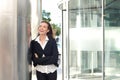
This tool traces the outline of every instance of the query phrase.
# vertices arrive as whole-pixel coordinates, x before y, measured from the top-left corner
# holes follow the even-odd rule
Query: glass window
[[[104,18],[105,34],[105,75],[106,73],[105,78],[105,80],[119,80],[120,78],[120,60],[119,62],[120,54],[120,36],[119,38],[120,32],[120,4],[119,6],[120,0],[105,0],[104,2],[105,6],[104,13]]]
[[[102,78],[102,62],[103,38],[102,21],[102,7],[101,0],[70,0],[68,6],[68,18],[69,28],[68,26],[69,34],[69,46],[70,44],[68,51],[69,49],[69,68],[68,70],[69,74],[69,78],[70,80],[73,79],[78,80],[76,79],[89,80],[101,80]]]

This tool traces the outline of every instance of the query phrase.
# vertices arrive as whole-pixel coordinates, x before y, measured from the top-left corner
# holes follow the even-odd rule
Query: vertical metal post
[[[103,37],[103,48],[102,51],[103,49],[102,58],[102,75],[103,73],[102,80],[106,79],[105,78],[105,33],[104,20],[104,0],[102,0],[102,15],[101,13],[102,17],[102,29],[103,33],[102,31]]]
[[[63,14],[62,12],[63,18],[63,62],[64,60],[63,65],[63,76],[64,80],[69,80],[69,58],[68,60],[69,52],[69,46],[68,48],[69,41],[69,37],[68,33],[69,35],[68,22],[68,0],[63,0]]]

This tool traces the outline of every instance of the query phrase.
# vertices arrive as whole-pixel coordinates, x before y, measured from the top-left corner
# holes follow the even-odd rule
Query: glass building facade
[[[62,16],[63,36],[63,74],[64,80],[120,80],[120,4],[120,0],[62,0],[59,5],[59,7],[62,11]]]
[[[62,13],[62,44],[62,70],[63,68],[62,80],[120,80],[120,27],[120,0],[62,0],[59,4],[59,8],[61,9]],[[28,59],[29,39],[33,39],[36,35],[37,26],[42,18],[41,15],[42,5],[41,7],[42,0],[1,0],[0,7],[0,53],[0,80],[28,80],[29,78],[29,68]]]

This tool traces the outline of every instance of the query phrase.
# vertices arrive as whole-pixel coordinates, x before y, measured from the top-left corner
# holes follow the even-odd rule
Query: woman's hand
[[[34,53],[36,59],[37,57],[38,59],[38,57],[37,53]]]

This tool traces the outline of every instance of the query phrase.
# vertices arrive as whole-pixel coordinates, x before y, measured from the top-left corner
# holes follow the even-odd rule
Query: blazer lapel
[[[48,40],[47,44],[46,44],[44,49],[42,50],[46,50],[50,43],[50,40]]]

